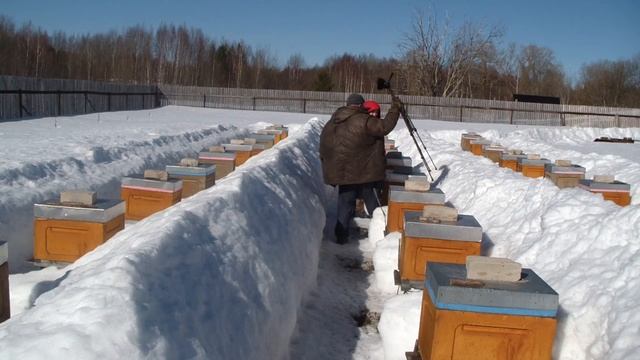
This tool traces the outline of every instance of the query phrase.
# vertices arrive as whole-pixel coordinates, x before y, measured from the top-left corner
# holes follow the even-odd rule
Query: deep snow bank
[[[146,168],[163,168],[167,164],[174,163],[184,156],[192,156],[205,147],[245,133],[249,130],[219,125],[212,120],[212,113],[186,111],[182,108],[171,107],[152,110],[94,114],[72,117],[48,118],[0,124],[0,236],[0,240],[9,241],[10,272],[20,272],[29,268],[24,261],[33,256],[33,204],[56,197],[62,190],[78,188],[92,189],[105,198],[119,198],[120,181],[123,176],[140,173]]]
[[[44,353],[49,358],[155,358],[276,359],[286,354],[302,297],[314,285],[318,261],[318,254],[325,218],[324,208],[328,190],[323,183],[317,150],[322,121],[312,120],[282,143],[254,158],[215,186],[128,228],[66,269],[64,276],[48,285],[55,287],[35,300],[35,307],[0,325],[0,349],[11,359],[40,359]]]
[[[520,130],[510,135],[506,132],[482,133],[510,147],[539,152],[552,159],[568,158],[587,167],[587,172],[598,173],[605,167],[624,181],[631,182],[635,205],[620,207],[595,195],[579,189],[559,189],[546,179],[530,179],[507,169],[500,168],[489,160],[459,150],[460,131],[421,132],[436,162],[447,167],[440,185],[448,201],[452,202],[461,213],[475,215],[487,236],[482,248],[487,255],[511,258],[534,270],[559,293],[561,307],[554,353],[555,359],[627,359],[636,357],[640,351],[640,314],[637,310],[640,306],[640,208],[639,204],[640,159],[627,157],[615,152],[602,156],[600,151],[593,151],[592,137],[600,133],[592,129],[552,129]],[[404,351],[410,350],[418,333],[417,322],[400,320],[402,313],[413,311],[419,304],[414,295],[400,295],[408,298],[390,300],[383,312],[380,327],[388,359],[402,359]],[[387,262],[397,261],[397,251],[392,251],[396,242],[392,234],[380,242],[381,234],[373,234],[378,246],[373,260],[390,257]],[[418,163],[419,157],[406,131],[397,131],[394,135],[403,153]],[[402,348],[388,348],[400,345],[398,331],[405,331]],[[629,130],[634,135],[638,130]],[[384,273],[379,278],[389,277]]]

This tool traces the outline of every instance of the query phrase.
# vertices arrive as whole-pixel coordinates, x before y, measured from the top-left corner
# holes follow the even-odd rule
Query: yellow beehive
[[[404,289],[411,287],[422,287],[425,274],[425,266],[430,262],[456,263],[461,264],[465,263],[466,257],[470,255],[480,255],[482,236],[482,228],[474,217],[469,215],[458,215],[456,221],[440,221],[432,222],[421,219],[422,212],[406,211],[404,219],[404,230],[401,239],[396,280]]]
[[[461,359],[485,360],[494,359],[517,360],[550,360],[556,331],[558,300],[558,294],[551,288],[530,269],[523,269],[524,280],[518,281],[479,281],[465,279],[465,265],[432,263],[428,263],[427,278],[424,286],[417,351],[422,359]]]
[[[473,154],[475,155],[482,156],[483,154],[483,147],[486,145],[491,145],[491,141],[481,138],[477,138],[479,139],[473,139],[469,141],[470,145],[470,149]]]
[[[117,200],[98,200],[93,205],[71,204],[62,203],[58,201],[51,201],[34,205],[34,260],[39,261],[73,262],[106,241],[124,228],[124,222],[125,202]]]
[[[182,196],[183,200],[201,191],[211,187],[215,184],[216,170],[216,166],[211,164],[203,164],[196,166],[182,166],[178,165],[172,166],[166,166],[166,170],[170,177],[175,179],[179,179],[183,181]]]
[[[606,180],[600,181],[598,175],[592,180],[584,179],[579,181],[579,187],[596,194],[601,194],[605,200],[612,201],[620,206],[625,206],[630,205],[631,201],[630,188],[630,184],[615,180],[611,176],[611,180]]]
[[[425,191],[414,191],[408,190],[403,186],[397,186],[393,185],[389,187],[389,195],[387,221],[387,232],[402,231],[404,223],[404,216],[407,211],[421,211],[426,204],[444,204],[445,198],[444,194],[441,190],[436,188]],[[422,177],[426,183],[426,177]]]
[[[126,207],[125,218],[129,220],[141,220],[155,213],[166,209],[179,202],[182,197],[182,180],[176,179],[169,179],[165,181],[135,177],[127,177],[122,179],[121,194],[121,199],[126,201]]]
[[[519,158],[517,161],[517,171],[522,173],[522,175],[531,178],[539,178],[544,177],[545,169],[545,164],[551,163],[548,159],[534,158]]]
[[[216,181],[224,177],[230,173],[234,171],[235,167],[236,158],[236,154],[231,152],[219,152],[221,151],[213,152],[200,152],[199,155],[198,160],[200,164],[212,164],[216,166],[215,179]]]

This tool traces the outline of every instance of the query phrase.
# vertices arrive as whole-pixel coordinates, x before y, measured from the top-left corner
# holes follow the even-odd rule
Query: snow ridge
[[[285,141],[253,158],[215,186],[129,227],[67,268],[63,277],[49,284],[52,289],[35,300],[35,306],[0,325],[0,346],[10,358],[35,359],[46,353],[51,359],[76,358],[162,358],[276,359],[286,354],[295,325],[297,311],[303,298],[315,284],[319,249],[330,190],[323,183],[317,149],[323,121],[313,119]]]

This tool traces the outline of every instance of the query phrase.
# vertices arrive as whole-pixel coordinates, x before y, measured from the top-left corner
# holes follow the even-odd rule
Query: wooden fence
[[[134,85],[105,82],[53,79],[41,79],[7,76],[0,76],[0,121],[25,119],[29,118],[73,115],[97,112],[147,109],[159,106],[160,95],[156,86]]]
[[[329,114],[344,103],[349,93],[276,90],[193,87],[166,85],[139,85],[75,80],[41,79],[7,76],[0,76],[0,121],[39,117],[72,115],[96,112],[146,109],[166,105],[176,105],[245,110],[296,112],[318,114]],[[570,105],[540,104],[492,100],[409,96],[401,95],[410,114],[415,120],[426,119],[461,122],[498,123],[522,125],[579,126],[594,127],[640,127],[640,109]],[[378,101],[385,112],[391,104],[390,96],[385,94],[362,94],[367,98]]]
[[[526,125],[604,127],[640,127],[640,109],[632,108],[620,108],[572,105],[540,104],[493,100],[407,96],[400,96],[406,105],[410,115],[416,120],[427,119],[462,122],[497,123]],[[295,112],[318,114],[330,114],[338,107],[344,105],[348,93],[300,91],[245,89],[213,88],[159,85],[162,95],[161,104],[247,110]],[[383,112],[390,106],[390,96],[383,94],[362,94],[366,98],[376,100],[382,104]]]

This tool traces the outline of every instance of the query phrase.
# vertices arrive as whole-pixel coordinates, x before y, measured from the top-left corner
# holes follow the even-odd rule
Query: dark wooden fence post
[[[307,100],[305,97],[303,100],[303,113],[304,113],[308,112],[306,111],[307,107]]]
[[[111,111],[111,93],[107,93],[108,99],[108,111]]]
[[[206,108],[206,94],[203,94],[203,108]]]
[[[61,116],[61,92],[62,91],[58,90],[57,95],[57,116]]]
[[[19,110],[20,118],[24,117],[23,116],[23,98],[22,89],[18,89],[19,105]]]
[[[252,110],[255,111],[256,109],[256,97],[254,97],[256,96],[252,97]]]
[[[459,122],[463,122],[463,107],[461,104],[459,111]]]
[[[84,112],[86,115],[87,111],[88,95],[88,91],[84,91],[83,93],[84,97]]]
[[[513,124],[514,110],[512,109],[511,108],[510,115],[510,124],[514,125]]]

